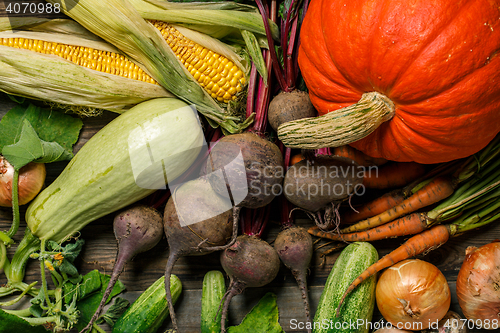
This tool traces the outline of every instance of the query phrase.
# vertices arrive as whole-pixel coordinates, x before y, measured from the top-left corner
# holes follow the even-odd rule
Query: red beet
[[[118,243],[118,251],[115,263],[107,288],[97,309],[87,326],[81,332],[81,333],[91,329],[94,322],[99,316],[104,306],[126,263],[132,259],[135,255],[149,250],[159,243],[163,235],[163,226],[161,214],[153,208],[140,205],[128,209],[115,216],[113,223],[114,233]]]
[[[230,278],[230,283],[223,301],[223,306],[221,324],[221,331],[225,333],[225,324],[230,301],[236,295],[241,294],[246,287],[261,287],[271,282],[277,275],[280,267],[280,263],[278,255],[273,247],[266,242],[254,236],[241,235],[237,237],[236,242],[221,253],[221,263],[223,268]]]
[[[313,243],[312,238],[305,228],[293,226],[282,230],[278,235],[274,243],[274,247],[284,265],[289,268],[294,276],[301,291],[305,309],[306,318],[307,322],[311,322],[309,298],[307,287],[307,272],[313,253]],[[309,328],[307,332],[311,332]]]
[[[222,249],[232,243],[231,236],[236,240],[237,226],[235,231],[233,220],[233,212],[230,202],[226,201],[215,193],[206,178],[198,178],[182,185],[175,190],[167,203],[164,213],[164,227],[169,246],[169,254],[165,274],[165,288],[173,329],[178,330],[176,317],[172,301],[170,289],[170,276],[175,262],[182,256],[203,255]],[[235,213],[240,213],[238,208]]]
[[[229,191],[236,207],[257,208],[263,207],[270,203],[276,195],[281,194],[281,186],[284,177],[283,158],[280,150],[276,145],[254,133],[247,132],[224,137],[212,148],[206,169],[209,174],[209,180],[215,191],[219,194],[224,195]],[[212,172],[223,169],[224,173]]]

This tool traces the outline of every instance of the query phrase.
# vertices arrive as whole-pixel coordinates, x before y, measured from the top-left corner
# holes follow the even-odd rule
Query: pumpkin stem
[[[328,147],[337,147],[351,143],[367,136],[371,133],[384,122],[389,120],[395,115],[395,105],[389,98],[384,95],[377,92],[364,93],[360,100],[355,104],[315,118],[306,118],[283,123],[278,129],[278,136],[285,146],[291,148],[318,149]]]

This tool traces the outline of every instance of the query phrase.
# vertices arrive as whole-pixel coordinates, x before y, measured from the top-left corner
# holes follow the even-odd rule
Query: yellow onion
[[[446,279],[440,270],[435,266],[425,261],[414,259],[410,259],[398,263],[390,267],[382,273],[377,284],[376,291],[376,300],[378,308],[383,317],[396,328],[415,331],[425,329],[442,319],[449,309],[451,300],[451,293]]]
[[[42,163],[37,163],[31,162],[19,170],[18,191],[19,205],[24,205],[33,199],[40,191],[43,187],[46,175],[45,165]],[[0,206],[5,207],[12,207],[12,184],[14,173],[14,167],[2,156],[0,156]]]
[[[469,247],[466,251],[466,257],[457,276],[456,290],[459,303],[464,315],[469,320],[473,320],[476,324],[477,328],[480,324],[485,329],[498,329],[500,318],[500,242],[496,241],[477,248],[475,247]]]

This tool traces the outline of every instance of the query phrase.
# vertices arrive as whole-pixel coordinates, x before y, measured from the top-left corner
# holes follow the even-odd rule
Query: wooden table
[[[231,325],[237,325],[265,293],[270,291],[277,295],[281,325],[286,332],[306,332],[302,330],[292,330],[291,320],[304,321],[303,306],[300,293],[290,272],[283,265],[278,276],[272,283],[265,287],[246,290],[243,294],[233,298],[229,311],[229,320]],[[179,324],[182,332],[192,333],[199,332],[201,288],[204,275],[210,270],[221,270],[218,252],[206,256],[181,258],[175,266],[173,273],[179,277],[183,284],[183,292],[176,306]],[[451,309],[461,314],[456,298],[455,285],[457,275],[465,256],[465,249],[469,246],[480,246],[500,238],[500,224],[493,223],[480,229],[452,239],[448,243],[420,258],[436,265],[446,276],[452,292],[452,302]],[[112,229],[113,213],[86,226],[81,232],[81,236],[86,242],[84,249],[76,262],[80,273],[84,274],[96,268],[103,273],[111,273],[117,248]],[[134,261],[127,265],[120,278],[128,290],[121,296],[133,301],[144,290],[164,273],[168,255],[168,244],[164,238],[157,247],[136,257]],[[308,280],[310,291],[312,313],[315,312],[326,279],[339,253],[332,254],[323,260],[318,250],[314,256]],[[84,126],[74,150],[75,154],[91,136],[117,115],[105,112],[101,117],[84,119]],[[404,239],[392,239],[373,243],[381,257],[401,243]],[[276,221],[278,214],[276,208],[264,238],[271,243],[279,231],[279,225]],[[32,282],[40,279],[39,265],[32,259],[27,265],[26,282]],[[67,163],[58,162],[47,165],[47,184],[54,180]],[[7,208],[0,208],[0,229],[5,231],[9,228],[12,217],[11,210]],[[0,117],[15,105],[0,93]],[[25,228],[24,217],[25,207],[21,207],[21,226],[15,237],[16,242],[21,239]],[[312,225],[308,219],[300,219],[296,223],[306,226]],[[159,332],[171,327],[169,318]],[[375,309],[374,321],[381,318],[380,313]],[[5,276],[0,274],[0,286],[6,282]],[[8,250],[10,259],[15,247]],[[487,330],[472,330],[469,332],[482,332]],[[317,246],[325,242],[321,241]]]

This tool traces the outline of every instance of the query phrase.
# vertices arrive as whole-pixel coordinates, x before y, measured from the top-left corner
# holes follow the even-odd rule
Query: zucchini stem
[[[4,264],[7,262],[7,250],[5,245],[3,241],[0,241],[0,271],[3,271]]]
[[[2,231],[0,231],[0,242],[4,243],[5,245],[9,245],[13,243],[14,242],[7,234]]]
[[[13,217],[13,221],[10,229],[7,233],[8,238],[12,238],[17,232],[20,224],[19,201],[18,187],[19,183],[19,169],[15,168],[12,183],[12,203]]]
[[[15,304],[21,300],[24,296],[25,295],[30,291],[33,286],[37,284],[37,281],[36,281],[27,286],[27,287],[20,295],[15,298],[11,300],[6,302],[0,303],[0,306],[11,306]]]
[[[26,228],[24,237],[18,245],[18,246],[11,261],[9,266],[5,265],[4,270],[8,280],[8,285],[13,285],[17,283],[22,283],[25,275],[25,268],[28,260],[31,254],[40,249],[40,240],[36,237],[32,235],[30,229]]]

